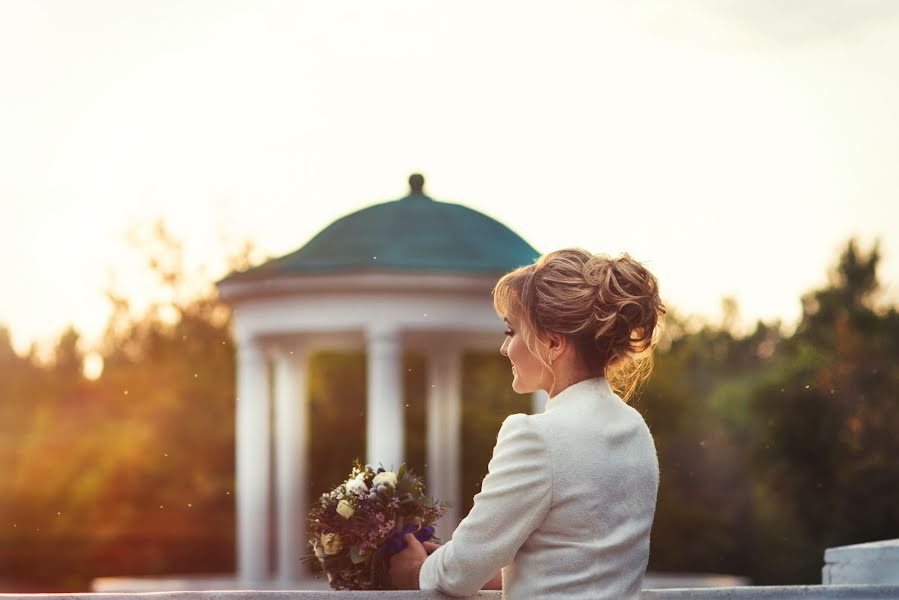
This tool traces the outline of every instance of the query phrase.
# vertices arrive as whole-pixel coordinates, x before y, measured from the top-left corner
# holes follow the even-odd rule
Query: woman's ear
[[[555,360],[566,351],[568,343],[566,338],[564,336],[554,333],[550,333],[547,338],[549,354]]]

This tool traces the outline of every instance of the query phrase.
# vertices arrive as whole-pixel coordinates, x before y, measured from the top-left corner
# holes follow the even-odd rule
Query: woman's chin
[[[523,394],[530,393],[536,390],[528,389],[528,386],[523,385],[519,380],[518,375],[513,375],[512,387],[513,391],[519,394]]]

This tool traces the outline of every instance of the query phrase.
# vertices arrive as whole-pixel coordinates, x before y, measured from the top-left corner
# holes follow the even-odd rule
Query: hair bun
[[[596,254],[588,258],[581,268],[582,275],[586,284],[592,286],[601,286],[607,278],[610,272],[609,266],[612,261],[607,255]]]
[[[608,364],[612,364],[630,355],[643,352],[650,347],[659,316],[665,312],[659,296],[657,280],[645,267],[627,254],[623,254],[616,259],[596,255],[584,265],[585,282],[596,287],[594,314],[596,325],[593,336],[600,350],[604,350],[608,357]]]

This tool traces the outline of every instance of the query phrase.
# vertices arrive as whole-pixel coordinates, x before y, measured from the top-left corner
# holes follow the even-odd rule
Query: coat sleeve
[[[423,564],[419,576],[420,589],[437,590],[456,596],[473,595],[501,569],[512,562],[517,552],[528,537],[543,521],[550,507],[552,494],[552,470],[549,453],[543,436],[532,418],[523,414],[514,414],[505,420],[499,432],[496,445],[479,493],[474,498],[473,507],[454,532],[452,539],[429,556]]]

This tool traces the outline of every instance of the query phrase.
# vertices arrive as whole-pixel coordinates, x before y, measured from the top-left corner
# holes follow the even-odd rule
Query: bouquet
[[[403,536],[411,532],[422,542],[434,539],[434,524],[444,513],[446,505],[433,501],[424,494],[424,485],[421,479],[402,464],[396,473],[381,468],[375,469],[371,465],[362,466],[357,459],[348,479],[331,491],[321,495],[318,505],[311,509],[308,516],[309,544],[314,552],[302,558],[304,562],[319,566],[327,576],[331,587],[336,590],[374,590],[393,589],[388,572],[390,556],[406,548]]]

